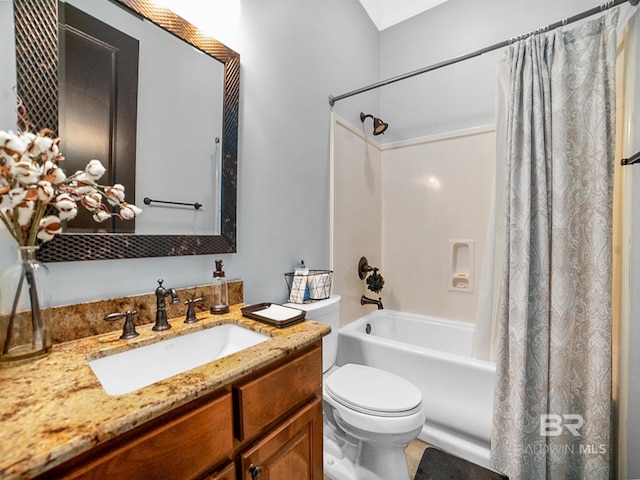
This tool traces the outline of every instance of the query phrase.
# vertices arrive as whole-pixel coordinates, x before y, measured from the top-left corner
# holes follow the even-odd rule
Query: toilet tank
[[[288,303],[284,305],[305,311],[305,319],[321,322],[329,325],[332,329],[331,333],[322,338],[323,354],[323,373],[329,370],[334,364],[337,356],[338,340],[338,331],[340,327],[340,318],[339,309],[341,297],[338,295],[333,295],[329,298],[324,300],[320,300],[310,303],[302,304]]]

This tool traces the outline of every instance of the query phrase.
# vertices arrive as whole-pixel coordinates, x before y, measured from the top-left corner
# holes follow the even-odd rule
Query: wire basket
[[[285,273],[285,278],[289,292],[289,302],[299,304],[312,302],[329,298],[331,294],[332,280],[333,271],[329,270],[309,270],[308,275],[297,275],[293,272]]]

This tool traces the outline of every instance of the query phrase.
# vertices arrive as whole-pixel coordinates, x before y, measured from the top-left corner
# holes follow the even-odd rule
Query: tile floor
[[[430,445],[420,440],[415,440],[408,445],[406,449],[407,454],[407,458],[411,480],[413,479],[418,468],[420,461],[422,458],[424,450]]]
[[[406,449],[408,463],[410,475],[410,480],[414,480],[413,479],[417,470],[424,451],[429,445],[424,442],[419,440],[415,440],[408,445]],[[330,480],[328,477],[324,476],[324,480]]]

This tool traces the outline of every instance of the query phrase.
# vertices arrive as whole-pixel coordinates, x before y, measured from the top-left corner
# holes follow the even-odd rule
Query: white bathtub
[[[491,469],[489,459],[495,367],[494,363],[478,360],[471,357],[474,326],[464,323],[387,310],[378,310],[340,329],[337,365],[349,363],[364,364],[392,372],[410,381],[422,391],[426,418],[420,439],[475,463]]]

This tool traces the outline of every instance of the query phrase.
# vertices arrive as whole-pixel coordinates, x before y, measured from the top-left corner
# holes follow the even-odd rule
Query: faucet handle
[[[126,312],[120,313],[115,313],[109,314],[104,316],[104,320],[109,322],[118,320],[126,317],[126,319],[123,328],[123,333],[119,338],[124,340],[129,339],[135,338],[139,335],[135,329],[135,325],[133,322],[133,316],[138,314],[137,310],[127,310]]]
[[[200,303],[204,301],[204,297],[199,297],[199,298],[187,300],[184,302],[187,306],[187,310],[186,317],[184,323],[187,324],[191,324],[195,323],[199,321],[196,316],[195,309],[194,305]]]

